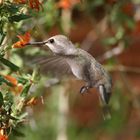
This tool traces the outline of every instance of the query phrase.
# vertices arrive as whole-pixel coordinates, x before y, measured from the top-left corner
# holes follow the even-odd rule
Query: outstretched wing
[[[67,62],[65,57],[61,56],[53,55],[55,56],[41,56],[34,60],[33,63],[37,65],[39,65],[41,72],[44,74],[49,73],[47,72],[55,74],[57,76],[61,76],[67,74],[72,74],[70,67]]]

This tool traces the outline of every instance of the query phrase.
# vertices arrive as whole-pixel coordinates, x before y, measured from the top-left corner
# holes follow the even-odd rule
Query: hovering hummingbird
[[[81,86],[80,93],[82,94],[86,93],[88,90],[89,89],[94,87],[98,89],[100,94],[100,96],[99,96],[102,101],[103,105],[107,105],[109,101],[111,94],[111,89],[112,85],[111,78],[99,62],[96,61],[94,57],[84,50],[79,48],[76,48],[74,45],[66,36],[62,35],[56,35],[43,42],[31,42],[27,44],[30,45],[44,45],[49,47],[49,48],[55,55],[51,58],[47,60],[47,58],[45,58],[39,63],[46,65],[46,67],[53,65],[57,68],[55,68],[56,71],[60,69],[60,70],[71,71],[75,77],[76,77],[81,80],[85,80],[85,84],[82,88]]]

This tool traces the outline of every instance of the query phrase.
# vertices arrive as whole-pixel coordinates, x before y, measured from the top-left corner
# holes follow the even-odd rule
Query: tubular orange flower
[[[18,84],[17,87],[17,93],[21,93],[21,92],[23,89],[23,85],[22,84]]]
[[[60,0],[57,4],[57,6],[58,8],[69,9],[73,7],[73,5],[74,5],[80,2],[80,0]]]
[[[16,78],[10,75],[5,75],[4,78],[10,82],[10,83],[14,86],[9,89],[16,95],[20,94],[21,93],[23,89],[23,85],[19,83],[18,82]]]
[[[16,84],[18,85],[14,87],[11,87],[11,91],[16,95],[18,95],[22,92],[23,88],[23,85],[19,83],[20,84]]]
[[[27,101],[26,105],[29,106],[37,104],[37,100],[36,97],[32,97],[29,101]]]
[[[0,140],[8,140],[8,137],[5,135],[0,134]]]
[[[42,7],[42,3],[38,0],[13,0],[14,3],[21,4],[27,4],[25,3],[30,2],[28,3],[30,7],[30,8],[35,9],[38,11],[40,10],[40,7]]]
[[[3,77],[10,82],[13,86],[17,86],[18,82],[17,79],[9,75],[7,75]]]
[[[12,45],[12,48],[21,48],[25,47],[26,44],[29,43],[30,39],[30,34],[31,33],[27,32],[23,35],[18,35],[17,37],[21,40],[17,42]]]
[[[0,140],[8,140],[8,136],[6,135],[4,135],[4,133],[3,129],[0,129]]]
[[[70,0],[60,0],[57,5],[59,8],[68,9],[72,8],[71,7],[71,3]]]
[[[29,0],[29,5],[32,9],[36,9],[38,12],[40,9],[41,6],[42,8],[42,4],[43,3],[39,2],[39,0]]]

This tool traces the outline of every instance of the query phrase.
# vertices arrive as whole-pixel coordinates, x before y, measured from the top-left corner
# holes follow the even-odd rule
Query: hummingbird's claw
[[[82,88],[81,86],[80,93],[82,94],[86,93],[88,91],[89,87],[87,86],[83,86]]]

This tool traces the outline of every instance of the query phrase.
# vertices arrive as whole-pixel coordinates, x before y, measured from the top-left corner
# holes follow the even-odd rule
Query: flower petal
[[[58,8],[69,9],[71,8],[76,4],[80,2],[80,0],[60,0],[57,4],[57,6]]]
[[[8,136],[4,134],[4,130],[0,128],[0,140],[8,140]]]
[[[26,104],[27,106],[36,105],[37,104],[37,100],[36,97],[32,97],[29,101],[28,100]]]
[[[30,34],[31,33],[27,32],[23,35],[17,35],[17,36],[19,39],[19,41],[13,44],[12,47],[13,48],[21,48],[25,47],[26,44],[29,43],[30,39]]]
[[[42,7],[42,3],[38,0],[29,0],[29,4],[30,8],[35,9],[38,11],[40,10],[40,7]]]
[[[13,86],[17,86],[18,82],[17,79],[9,75],[5,75],[4,78],[10,82]]]

